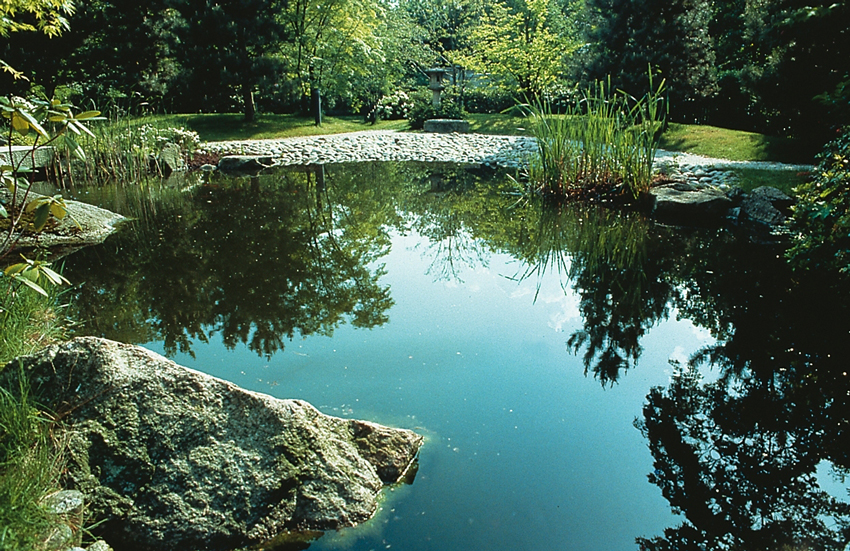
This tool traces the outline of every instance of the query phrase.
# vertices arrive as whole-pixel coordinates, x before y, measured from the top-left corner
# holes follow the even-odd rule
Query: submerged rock
[[[0,375],[0,383],[9,388],[23,370],[41,402],[60,416],[73,432],[67,484],[85,493],[94,521],[106,519],[98,529],[108,543],[117,549],[225,549],[268,540],[285,530],[327,530],[356,524],[370,518],[377,508],[377,497],[382,485],[398,482],[414,464],[423,437],[409,431],[327,416],[301,400],[282,400],[239,388],[233,384],[184,367],[143,348],[96,338],[79,338],[23,358],[6,366]]]

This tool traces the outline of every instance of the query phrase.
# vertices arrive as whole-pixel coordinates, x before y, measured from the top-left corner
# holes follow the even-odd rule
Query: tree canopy
[[[124,107],[187,112],[244,112],[249,119],[256,109],[286,113],[306,109],[311,92],[321,90],[325,106],[338,112],[366,113],[384,96],[425,86],[424,67],[451,66],[464,78],[464,91],[458,98],[470,109],[504,109],[504,99],[538,95],[546,90],[564,90],[610,77],[615,85],[638,98],[646,91],[648,66],[667,82],[672,121],[704,123],[804,138],[821,145],[833,137],[835,129],[850,122],[850,42],[846,23],[850,18],[848,1],[656,0],[327,0],[153,0],[141,4],[120,0],[92,0],[74,7],[70,0],[9,0],[2,5],[0,58],[31,75],[32,83],[50,96],[60,85],[78,101],[92,102],[103,110],[114,102]],[[26,94],[28,85],[0,76],[5,89]]]

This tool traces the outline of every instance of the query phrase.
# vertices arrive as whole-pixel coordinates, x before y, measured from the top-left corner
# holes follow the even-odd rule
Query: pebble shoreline
[[[537,151],[536,141],[533,137],[450,133],[418,133],[377,130],[339,134],[264,140],[254,140],[219,142],[206,142],[202,147],[204,152],[223,155],[271,156],[276,165],[300,165],[379,161],[416,161],[479,164],[492,167],[517,168],[523,165],[528,157]],[[657,167],[662,167],[688,181],[721,185],[728,184],[733,177],[729,170],[735,168],[756,168],[778,170],[811,171],[814,166],[764,162],[733,161],[658,150],[655,161]]]

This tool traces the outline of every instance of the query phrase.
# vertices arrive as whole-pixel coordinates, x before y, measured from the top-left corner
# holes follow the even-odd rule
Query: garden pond
[[[103,244],[76,252],[64,260],[64,275],[76,285],[68,294],[77,332],[145,346],[181,364],[277,397],[305,399],[328,414],[412,429],[427,437],[413,482],[387,489],[377,517],[361,526],[313,536],[310,550],[530,550],[613,551],[643,548],[692,549],[702,541],[708,547],[844,549],[850,535],[850,508],[843,476],[850,464],[850,405],[848,292],[826,281],[790,272],[779,245],[758,244],[725,228],[664,228],[636,213],[591,205],[542,205],[517,196],[511,174],[458,165],[363,163],[280,169],[254,177],[228,178],[218,173],[190,175],[191,186],[155,182],[78,188],[69,195],[133,218]]]

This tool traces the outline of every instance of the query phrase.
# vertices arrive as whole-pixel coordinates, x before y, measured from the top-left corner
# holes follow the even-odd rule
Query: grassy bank
[[[40,410],[30,395],[26,383],[9,389],[0,388],[0,549],[12,551],[41,549],[57,527],[58,517],[47,510],[43,503],[44,498],[60,490],[59,479],[63,467],[62,436],[53,430],[54,424],[49,414]],[[67,338],[67,325],[59,314],[60,297],[54,292],[45,297],[27,288],[11,284],[7,277],[0,276],[0,319],[3,329],[0,339],[0,369],[15,357],[33,352],[49,344]],[[14,363],[5,369],[15,369]]]
[[[375,124],[365,123],[360,116],[324,117],[322,126],[316,126],[313,119],[284,114],[258,114],[254,122],[246,122],[242,114],[177,114],[175,115],[158,115],[139,120],[140,123],[148,120],[157,124],[185,128],[197,132],[203,141],[247,140],[252,139],[273,139],[289,137],[342,133],[369,130],[406,130],[408,126],[406,120],[380,121]]]
[[[255,122],[247,123],[241,114],[179,114],[152,116],[137,122],[154,121],[159,125],[168,125],[196,131],[203,141],[267,139],[373,130],[409,130],[405,120],[381,121],[373,125],[365,122],[359,116],[325,117],[321,127],[315,126],[313,119],[283,114],[259,114]],[[819,150],[819,144],[805,144],[792,139],[708,126],[671,123],[662,137],[660,148],[738,161],[768,161],[807,164],[813,163],[814,154]],[[506,114],[468,114],[465,118],[469,121],[472,132],[505,135],[531,135],[528,119]]]

